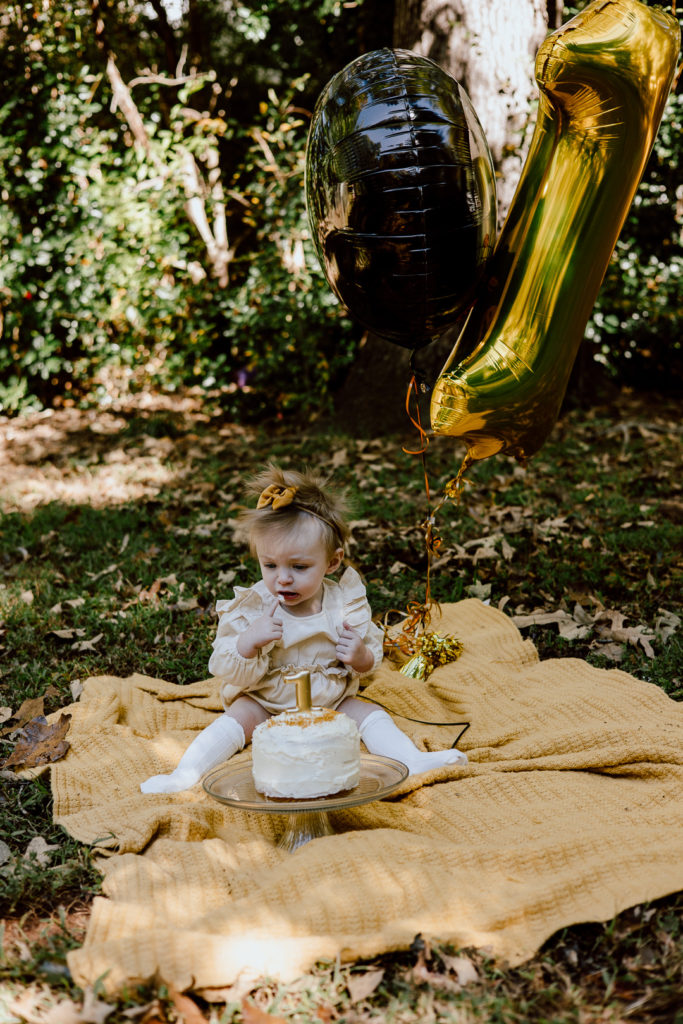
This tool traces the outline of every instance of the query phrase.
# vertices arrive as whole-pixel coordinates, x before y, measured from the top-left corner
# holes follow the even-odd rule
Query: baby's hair
[[[257,499],[269,488],[295,489],[288,503],[275,508],[272,503],[260,508],[243,509],[238,518],[240,533],[247,538],[252,554],[256,554],[257,542],[266,534],[275,530],[280,533],[293,532],[314,521],[318,523],[321,537],[329,558],[337,549],[345,547],[350,533],[346,520],[347,507],[343,496],[327,489],[327,480],[310,473],[282,470],[270,463],[264,471],[247,481],[246,493]]]

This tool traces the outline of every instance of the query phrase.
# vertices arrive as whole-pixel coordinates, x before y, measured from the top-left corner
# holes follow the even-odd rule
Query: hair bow
[[[289,487],[285,487],[276,484],[272,484],[262,491],[258,499],[256,507],[259,509],[264,508],[272,504],[273,511],[287,506],[292,503],[297,490],[295,486]]]

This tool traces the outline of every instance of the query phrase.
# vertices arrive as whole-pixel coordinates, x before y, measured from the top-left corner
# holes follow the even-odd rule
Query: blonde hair
[[[335,551],[346,546],[350,531],[345,518],[347,510],[345,499],[338,493],[327,491],[327,480],[306,472],[284,471],[270,463],[266,469],[249,480],[246,487],[247,494],[257,499],[269,488],[295,489],[288,503],[275,508],[272,503],[260,508],[249,508],[242,511],[238,518],[239,530],[248,542],[252,554],[256,554],[257,542],[267,533],[274,531],[283,534],[299,530],[316,520],[320,529],[320,536],[330,559]]]

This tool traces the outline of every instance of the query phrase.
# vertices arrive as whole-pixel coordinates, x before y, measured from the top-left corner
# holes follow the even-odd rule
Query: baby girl
[[[195,785],[205,773],[244,748],[257,724],[294,705],[294,688],[284,677],[305,669],[310,672],[312,703],[347,714],[357,723],[363,743],[370,753],[400,760],[415,774],[448,764],[467,764],[467,756],[456,749],[429,752],[419,751],[383,709],[357,697],[360,677],[372,672],[382,660],[383,634],[373,622],[365,588],[357,572],[348,566],[337,582],[329,577],[341,567],[349,531],[340,497],[328,491],[324,483],[311,475],[280,470],[271,466],[251,483],[257,507],[246,510],[239,519],[261,568],[261,579],[250,588],[236,587],[233,600],[217,602],[219,622],[208,670],[219,678],[224,712],[195,738],[171,774],[153,776],[140,785],[145,793],[177,792]]]

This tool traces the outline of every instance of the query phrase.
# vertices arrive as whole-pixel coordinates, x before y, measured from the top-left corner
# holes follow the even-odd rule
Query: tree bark
[[[506,214],[520,175],[531,134],[533,105],[538,95],[534,73],[535,55],[548,30],[547,0],[515,0],[514,4],[493,0],[397,0],[394,27],[394,44],[435,60],[461,83],[470,97],[486,135],[496,169],[500,223]],[[562,4],[555,2],[555,13]]]

